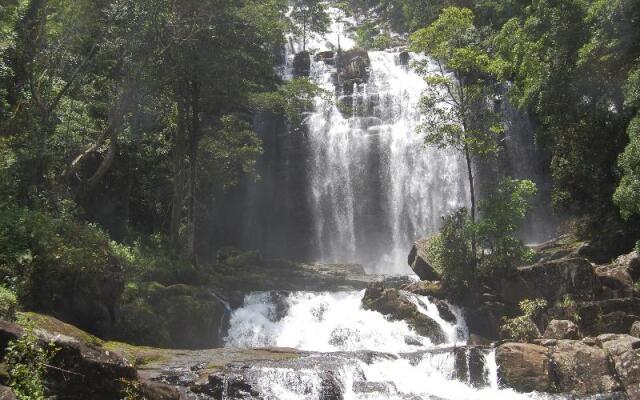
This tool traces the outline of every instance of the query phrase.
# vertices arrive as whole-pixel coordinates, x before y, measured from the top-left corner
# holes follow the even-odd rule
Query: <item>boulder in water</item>
[[[498,369],[500,381],[505,385],[524,392],[537,391],[548,391],[551,387],[551,381],[549,376],[550,360],[548,348],[536,344],[516,343],[507,343],[498,347],[496,351],[496,361],[498,365]]]
[[[394,320],[404,320],[419,334],[429,338],[433,344],[440,344],[446,342],[446,337],[442,329],[436,321],[419,311],[417,306],[406,297],[407,296],[396,289],[390,288],[385,288],[383,284],[378,282],[373,282],[366,290],[362,301],[364,309],[374,310]]]
[[[439,275],[432,266],[429,260],[429,254],[428,249],[431,242],[431,238],[424,238],[416,241],[413,245],[409,254],[408,260],[408,264],[420,279],[424,281],[439,281],[440,277]]]

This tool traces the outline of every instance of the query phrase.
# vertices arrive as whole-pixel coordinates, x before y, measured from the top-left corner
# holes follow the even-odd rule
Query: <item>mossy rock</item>
[[[165,286],[157,282],[148,282],[132,287],[128,287],[125,296],[125,302],[121,307],[119,339],[136,344],[160,347],[191,348],[207,348],[219,346],[221,342],[220,332],[224,331],[223,326],[226,322],[225,309],[218,299],[213,296],[206,287],[186,285],[182,284]]]

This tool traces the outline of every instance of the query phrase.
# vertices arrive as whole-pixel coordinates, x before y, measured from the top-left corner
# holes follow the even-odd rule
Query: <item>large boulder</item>
[[[551,387],[551,382],[549,374],[550,362],[549,352],[547,348],[536,344],[516,343],[506,343],[499,346],[496,350],[496,360],[498,367],[499,380],[505,385],[524,392],[537,391],[549,391]]]
[[[602,347],[612,359],[617,375],[624,388],[627,395],[630,400],[640,400],[640,339],[627,335],[616,335],[610,334],[608,335],[602,335],[598,336],[597,340]]]
[[[46,315],[28,313],[24,316],[29,318],[34,326],[34,332],[42,346],[52,343],[57,350],[45,374],[45,392],[52,398],[75,400],[95,399],[100,400],[124,399],[126,390],[137,387],[146,400],[181,400],[180,394],[175,389],[154,381],[140,379],[134,366],[123,357],[108,349],[102,340],[87,333],[78,328]],[[21,326],[0,320],[0,356],[4,357],[8,343],[19,338],[26,333]],[[0,390],[0,399],[4,399],[2,394]]]
[[[414,272],[421,280],[430,281],[439,281],[440,277],[429,262],[429,257],[428,250],[431,239],[429,238],[424,238],[416,241],[413,245],[409,254],[408,263]]]
[[[552,320],[548,325],[543,335],[544,339],[569,339],[576,340],[581,338],[579,327],[573,322],[569,320]]]
[[[630,297],[634,296],[634,282],[640,278],[640,260],[636,251],[620,256],[610,264],[598,266],[595,271],[603,286],[603,290],[602,297],[607,299],[612,298],[617,298]]]
[[[426,315],[419,312],[418,307],[404,293],[392,288],[386,288],[380,283],[376,282],[369,285],[365,292],[362,302],[365,309],[374,310],[388,317],[393,320],[406,321],[417,333],[430,339],[433,344],[440,344],[445,342],[446,336],[438,323]]]
[[[15,400],[17,399],[14,393],[9,387],[3,386],[0,385],[0,400]]]
[[[621,388],[616,378],[614,369],[605,351],[598,347],[588,345],[581,341],[569,340],[559,340],[551,349],[552,368],[551,373],[555,387],[558,391],[571,393],[583,396],[602,393],[620,392]]]
[[[549,304],[553,304],[567,295],[578,301],[593,300],[600,287],[599,282],[591,264],[583,258],[568,258],[542,262],[533,265],[518,268],[513,274],[504,278],[500,283],[499,292],[505,302],[516,305],[522,300],[540,298],[545,299]]]
[[[598,301],[579,302],[565,306],[553,307],[547,311],[551,319],[571,319],[576,320],[583,334],[588,335],[595,336],[606,333],[614,333],[625,334],[630,332],[632,326],[635,322],[640,320],[640,298],[626,298],[602,300]]]
[[[596,238],[580,246],[577,252],[579,256],[584,257],[595,263],[601,264],[608,263],[620,255],[628,253],[632,251],[637,239],[637,233],[630,232],[618,222],[610,222],[603,227],[603,229]]]

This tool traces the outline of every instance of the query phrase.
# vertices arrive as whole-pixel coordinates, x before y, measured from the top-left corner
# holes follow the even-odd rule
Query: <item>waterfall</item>
[[[468,204],[463,162],[456,152],[425,147],[423,136],[417,133],[420,117],[419,103],[421,94],[425,87],[425,81],[409,67],[400,63],[400,51],[370,51],[370,76],[367,83],[353,86],[353,94],[338,94],[337,102],[318,97],[313,113],[308,119],[308,129],[311,164],[309,168],[311,198],[317,250],[320,260],[329,262],[350,261],[362,263],[370,272],[391,274],[396,273],[407,273],[406,256],[411,242],[438,229],[441,216]],[[327,90],[334,90],[335,67],[316,60],[312,65],[312,80]],[[339,108],[339,102],[344,99],[353,104],[351,115],[346,115]]]
[[[418,310],[436,321],[442,330],[447,333],[447,341],[437,346],[418,334],[404,321],[392,321],[375,311],[365,310],[361,305],[363,291],[329,293],[296,292],[288,294],[269,292],[253,293],[246,296],[243,307],[233,311],[226,343],[228,347],[266,347],[273,346],[297,348],[312,353],[299,363],[253,364],[247,374],[253,376],[262,398],[272,400],[318,400],[324,398],[325,383],[329,378],[341,391],[340,398],[347,400],[388,399],[429,399],[484,400],[545,399],[560,398],[544,394],[520,394],[511,390],[498,388],[497,369],[494,352],[490,349],[478,350],[465,346],[468,335],[460,310],[450,307],[456,318],[454,323],[445,322],[438,314],[437,308],[426,297],[405,293],[411,301],[420,306]],[[474,353],[483,365],[475,371],[475,380],[471,359]]]

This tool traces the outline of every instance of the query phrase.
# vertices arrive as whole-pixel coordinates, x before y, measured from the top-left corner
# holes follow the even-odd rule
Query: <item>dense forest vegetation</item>
[[[19,307],[58,313],[75,300],[63,298],[81,287],[79,298],[94,298],[74,313],[74,321],[89,329],[116,337],[123,333],[95,325],[95,312],[113,313],[114,301],[141,305],[151,289],[143,282],[169,284],[207,281],[217,264],[211,230],[198,222],[216,215],[226,191],[240,183],[259,179],[254,168],[263,146],[251,123],[258,112],[288,115],[294,126],[320,90],[304,77],[285,82],[277,73],[288,32],[303,29],[303,37],[327,31],[326,4],[305,0],[290,5],[280,0],[209,1],[8,0],[0,7],[0,264],[3,298],[17,297]],[[429,125],[429,144],[461,148],[468,161],[491,154],[500,135],[500,117],[477,104],[491,97],[496,104],[507,99],[535,120],[537,145],[543,150],[553,181],[553,206],[587,239],[607,231],[620,233],[615,243],[637,241],[640,212],[640,8],[639,0],[478,0],[354,0],[333,4],[360,23],[354,28],[359,47],[372,48],[403,46],[432,55],[456,79],[430,77],[431,86],[460,91],[451,98],[457,107],[449,118],[457,123]],[[446,216],[442,240],[468,243],[473,249],[444,246],[448,252],[462,252],[463,264],[511,265],[523,260],[526,252],[514,237],[535,189],[522,182],[504,181],[497,192],[477,206],[484,218],[466,235],[466,214]],[[154,318],[152,310],[137,308],[124,331],[135,334]],[[426,94],[424,108],[433,114],[436,101]],[[494,250],[477,260],[476,245]],[[125,294],[104,282],[125,283]],[[472,127],[479,121],[490,123],[488,131]],[[90,304],[108,299],[106,309]],[[475,224],[475,202],[470,210]]]

